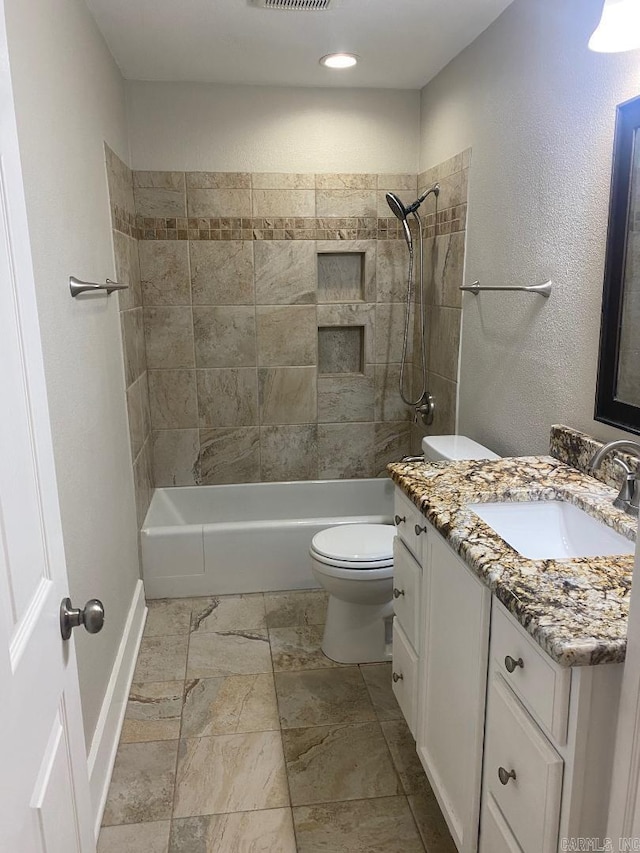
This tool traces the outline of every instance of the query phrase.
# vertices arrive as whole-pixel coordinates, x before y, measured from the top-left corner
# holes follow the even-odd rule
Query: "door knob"
[[[94,599],[89,600],[82,609],[72,607],[72,603],[70,598],[66,598],[62,600],[60,608],[60,628],[63,641],[70,638],[73,628],[83,625],[90,634],[98,633],[102,629],[104,622],[104,607],[101,601]]]

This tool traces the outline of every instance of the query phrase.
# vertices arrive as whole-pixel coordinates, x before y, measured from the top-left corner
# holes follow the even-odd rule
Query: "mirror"
[[[595,412],[594,419],[640,434],[640,97],[617,106],[612,179],[602,309],[599,362]]]

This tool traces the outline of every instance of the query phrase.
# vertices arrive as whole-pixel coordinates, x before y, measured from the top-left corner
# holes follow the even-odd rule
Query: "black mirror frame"
[[[620,337],[624,291],[624,279],[630,189],[635,130],[640,128],[640,96],[618,105],[616,112],[612,175],[602,306],[599,359],[594,419],[634,433],[640,433],[640,407],[618,400],[615,395],[617,380]]]

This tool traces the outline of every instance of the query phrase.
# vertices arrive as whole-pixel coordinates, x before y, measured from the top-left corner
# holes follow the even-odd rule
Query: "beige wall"
[[[105,164],[104,139],[124,158],[127,154],[123,82],[82,0],[6,0],[5,9],[38,302],[70,592],[78,606],[93,596],[104,600],[107,618],[103,632],[93,637],[82,631],[75,633],[86,738],[89,748],[138,575],[135,511],[127,426],[118,305],[116,297],[72,300],[68,288],[69,274],[98,282],[114,275]]]
[[[473,151],[470,179],[466,279],[499,285],[537,283],[553,278],[555,288],[549,301],[523,294],[465,295],[461,361],[459,429],[503,454],[546,452],[550,424],[560,421],[604,438],[618,433],[592,420],[594,401],[615,105],[639,93],[640,61],[637,51],[618,56],[589,53],[586,41],[598,21],[601,3],[595,0],[516,0],[499,19],[422,91],[421,170],[471,146]]]
[[[272,172],[386,172],[391,173],[418,172],[419,92],[399,90],[282,88],[199,84],[127,82],[132,168],[148,170]]]

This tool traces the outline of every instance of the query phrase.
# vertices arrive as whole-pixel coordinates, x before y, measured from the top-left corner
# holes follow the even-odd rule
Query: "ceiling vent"
[[[278,10],[299,11],[317,11],[328,10],[336,5],[335,0],[250,0],[252,5],[262,8]]]

